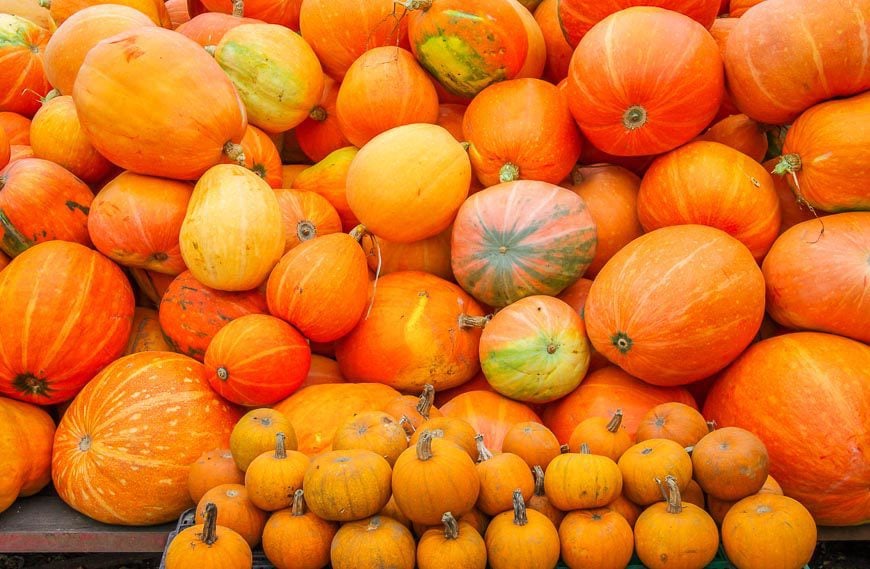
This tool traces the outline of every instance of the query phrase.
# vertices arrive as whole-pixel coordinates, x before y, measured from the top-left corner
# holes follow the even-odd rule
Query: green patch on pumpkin
[[[448,35],[439,28],[438,33],[424,38],[416,47],[416,55],[421,65],[431,73],[447,91],[455,95],[467,98],[472,98],[490,84],[506,79],[505,68],[487,69],[487,61],[473,46],[455,35]]]

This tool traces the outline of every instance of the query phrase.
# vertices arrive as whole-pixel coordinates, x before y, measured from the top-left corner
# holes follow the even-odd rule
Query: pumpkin
[[[502,444],[502,452],[515,454],[524,460],[531,469],[538,465],[545,470],[553,458],[560,454],[560,445],[554,434],[545,426],[538,422],[528,421],[515,424],[506,432]]]
[[[730,560],[739,567],[749,569],[759,569],[774,566],[796,568],[805,566],[812,557],[816,546],[817,532],[816,525],[811,515],[801,503],[789,497],[772,494],[759,494],[742,499],[726,515],[721,532],[724,549]]]
[[[678,482],[671,476],[666,479],[669,491],[667,502],[660,502],[649,507],[640,515],[634,527],[635,546],[637,554],[644,566],[653,569],[660,569],[677,567],[689,569],[701,569],[713,560],[719,548],[719,533],[713,520],[704,510],[693,504],[682,502]]]
[[[245,486],[238,484],[224,484],[211,489],[204,494],[197,506],[195,516],[196,523],[203,523],[205,518],[207,504],[214,504],[218,509],[218,519],[224,527],[231,529],[240,535],[252,548],[259,544],[267,518],[267,514],[256,507],[250,500]]]
[[[0,393],[10,397],[43,405],[59,403],[70,399],[103,368],[122,354],[131,330],[134,307],[134,297],[129,283],[118,267],[98,253],[79,244],[63,241],[50,241],[33,246],[13,260],[0,274]]]
[[[753,433],[738,427],[727,427],[713,430],[694,445],[692,454],[693,474],[705,493],[726,500],[737,500],[758,492],[766,481],[768,474],[768,454],[764,444]]]
[[[434,397],[434,389],[433,385],[428,383],[423,386],[420,396],[408,395],[403,395],[392,400],[382,409],[396,420],[405,420],[416,430],[425,422],[434,417],[442,416],[441,412],[435,407],[433,407]]]
[[[133,283],[137,286],[142,303],[158,307],[163,296],[171,283],[175,280],[176,276],[142,269],[130,268],[129,273]],[[176,351],[174,347],[169,351]],[[172,345],[167,336],[167,341]]]
[[[562,31],[558,15],[559,0],[542,0],[534,11],[534,17],[544,37],[546,48],[546,61],[544,75],[545,79],[555,84],[567,77],[571,57],[574,49],[567,41]]]
[[[379,512],[390,500],[391,472],[390,465],[384,457],[368,449],[347,449],[328,451],[314,458],[305,473],[303,483],[307,498],[307,503],[312,512],[326,520],[346,522],[366,518]]]
[[[605,509],[571,511],[567,514],[559,527],[559,533],[562,559],[569,567],[576,568],[623,569],[628,565],[634,551],[634,539],[632,529],[624,517],[614,511]]]
[[[596,248],[596,226],[583,200],[571,191],[545,182],[531,181],[515,181],[490,187],[469,197],[458,211],[453,227],[451,262],[458,283],[478,300],[492,307],[503,307],[529,295],[555,295],[580,278],[593,259]]]
[[[493,0],[483,0],[470,7],[460,0],[426,0],[405,6],[414,8],[409,16],[408,37],[415,57],[449,93],[467,98],[473,97],[494,82],[517,77],[522,70],[529,52],[529,39],[524,20],[512,3]],[[456,18],[457,11],[469,16]]]
[[[111,37],[113,41],[101,43],[89,51],[78,73],[72,93],[82,128],[96,150],[118,166],[142,174],[181,179],[198,179],[212,166],[220,162],[224,153],[239,161],[240,143],[246,126],[245,110],[231,81],[219,66],[200,46],[180,34],[157,27],[139,27]],[[172,93],[171,101],[166,98],[166,93]]]
[[[283,170],[278,149],[267,133],[254,126],[250,123],[246,129],[240,144],[243,150],[244,158],[244,166],[265,180],[271,188],[281,188],[283,180]],[[231,159],[225,156],[224,163],[236,163]]]
[[[159,323],[157,311],[151,308],[135,306],[134,315],[130,334],[123,355],[146,351],[174,351],[164,335]]]
[[[285,253],[302,243],[318,237],[340,232],[342,228],[340,219],[337,212],[327,199],[317,193],[309,191],[288,189],[277,189],[275,193],[282,216],[285,239]]]
[[[579,131],[557,86],[538,79],[515,79],[497,83],[488,87],[472,100],[463,118],[463,132],[470,145],[468,151],[474,173],[485,187],[521,179],[529,179],[557,184],[569,174],[580,155],[582,142]]]
[[[407,19],[399,17],[395,3],[391,0],[306,0],[303,4],[300,15],[300,27],[303,38],[308,41],[323,65],[325,72],[338,81],[342,79],[350,66],[366,51],[381,46],[407,45]],[[335,34],[334,30],[341,30],[342,34]]]
[[[184,35],[204,47],[212,46],[216,47],[226,33],[231,29],[244,24],[259,24],[263,21],[252,18],[244,17],[240,14],[227,14],[219,12],[205,12],[196,15],[188,22],[178,27],[176,31]]]
[[[513,494],[513,510],[500,513],[492,519],[486,531],[485,539],[488,555],[489,564],[492,569],[549,569],[555,566],[560,556],[560,543],[557,529],[545,515],[535,510],[526,509],[521,491],[516,489]]]
[[[298,442],[298,450],[310,456],[330,449],[337,428],[345,419],[355,413],[378,410],[390,400],[398,396],[398,392],[386,385],[370,384],[336,383],[338,384],[312,385],[298,392],[273,407],[292,421]]]
[[[4,473],[0,488],[0,513],[9,508],[19,496],[29,496],[38,492],[51,481],[51,466],[52,446],[55,433],[55,424],[47,412],[36,406],[6,398],[0,396],[0,464]]]
[[[13,162],[0,172],[0,248],[12,258],[36,244],[52,240],[61,240],[89,246],[91,242],[87,227],[87,216],[94,196],[89,188],[80,180],[64,168],[50,161],[38,158],[26,158]]]
[[[297,175],[292,184],[293,189],[313,191],[327,199],[336,210],[340,218],[343,230],[348,232],[359,225],[359,221],[351,210],[347,200],[346,191],[347,176],[350,166],[358,151],[356,147],[348,146],[332,152],[325,158]]]
[[[590,341],[599,352],[631,374],[656,385],[679,385],[703,379],[724,368],[746,348],[758,330],[764,313],[764,282],[760,270],[748,249],[739,241],[719,229],[701,225],[677,225],[654,230],[636,239],[616,254],[597,276],[590,290],[585,309],[585,321]],[[712,346],[707,339],[714,335],[718,341]]]
[[[253,560],[251,548],[242,536],[230,529],[216,524],[218,510],[214,503],[206,505],[206,512],[204,523],[191,526],[184,529],[176,535],[167,547],[165,563],[167,569],[181,569],[198,566],[220,569],[244,569],[252,566]]]
[[[40,98],[46,95],[51,88],[44,71],[44,55],[45,47],[50,35],[49,31],[22,17],[0,13],[0,56],[4,63],[0,79],[0,111],[15,112],[31,118],[40,106]]]
[[[10,14],[24,18],[36,24],[53,33],[57,27],[50,15],[48,8],[40,5],[39,0],[2,0],[0,3],[0,13]]]
[[[104,369],[85,386],[64,414],[56,433],[52,463],[53,483],[60,497],[72,508],[102,523],[129,525],[152,525],[174,520],[192,504],[187,483],[191,464],[206,450],[227,445],[232,427],[239,415],[217,396],[207,384],[204,366],[187,356],[165,352],[142,352],[120,358]]]
[[[606,506],[608,508],[618,513],[626,519],[631,527],[633,528],[637,519],[642,511],[642,508],[629,500],[621,493],[616,499]]]
[[[448,511],[460,517],[474,507],[480,492],[480,480],[478,471],[468,453],[451,442],[433,436],[432,431],[423,431],[415,445],[403,451],[394,465],[392,475],[392,492],[397,506],[411,521],[431,525],[439,523],[444,512]]]
[[[284,251],[284,232],[280,209],[273,191],[264,180],[249,170],[237,165],[216,165],[201,177],[194,188],[180,231],[179,240],[182,257],[195,278],[209,287],[226,291],[240,291],[254,289],[264,282]]]
[[[794,11],[790,0],[767,0],[740,17],[729,36],[724,59],[731,95],[741,112],[760,122],[771,124],[787,124],[812,105],[830,99],[859,93],[870,88],[870,68],[867,64],[868,55],[863,42],[864,24],[870,17],[870,7],[862,3],[843,2],[831,3],[825,0],[809,0],[802,3],[800,10]],[[794,63],[785,67],[781,66],[784,59]]]
[[[431,80],[409,51],[395,46],[384,46],[366,50],[348,69],[338,91],[336,106],[338,124],[342,133],[354,146],[361,147],[377,135],[397,126],[415,123],[435,123],[438,117],[438,98]]]
[[[331,544],[330,557],[332,569],[379,569],[385,567],[400,569],[415,569],[416,547],[413,536],[405,525],[391,518],[377,515],[372,517],[344,524],[337,532]]]
[[[471,169],[468,157],[463,147],[442,127],[432,124],[408,124],[393,128],[378,135],[367,143],[355,156],[347,173],[346,197],[353,214],[374,234],[396,242],[412,242],[436,235],[447,228],[467,195],[470,183]]]
[[[409,243],[392,242],[370,234],[365,235],[362,242],[369,268],[377,274],[384,275],[400,271],[423,271],[450,281],[454,280],[451,264],[451,247],[452,225],[440,233],[432,237]]]
[[[10,159],[11,155],[11,147],[9,142],[9,138],[4,129],[0,125],[0,169],[4,168],[8,163]]]
[[[625,245],[642,234],[643,230],[637,215],[637,202],[640,178],[631,172],[619,166],[604,164],[577,167],[572,171],[571,182],[563,186],[573,191],[583,199],[596,226],[597,243],[594,256],[584,275],[592,279],[610,258]]]
[[[293,426],[287,417],[279,410],[267,408],[249,410],[233,427],[229,441],[229,446],[236,464],[241,471],[246,471],[254,459],[266,452],[274,451],[277,432],[285,433],[285,449],[296,450],[298,444]]]
[[[443,103],[439,105],[439,114],[437,124],[449,131],[458,142],[465,142],[465,136],[463,132],[462,125],[465,113],[467,109],[467,105],[454,103]]]
[[[430,418],[418,427],[408,441],[408,446],[416,446],[418,440],[423,432],[430,431],[434,437],[442,438],[455,444],[467,452],[472,459],[476,460],[479,455],[477,450],[476,431],[467,421],[459,418],[443,416]]]
[[[648,411],[642,418],[636,434],[638,442],[654,439],[668,439],[677,442],[680,446],[687,447],[693,446],[708,434],[709,430],[706,420],[696,408],[679,402],[668,402],[657,405]]]
[[[647,0],[643,1],[633,0],[610,0],[603,2],[592,0],[560,0],[558,8],[558,17],[567,40],[571,46],[576,46],[592,27],[610,15],[621,10],[637,5],[656,6],[687,15],[708,29],[713,23],[719,11],[719,2],[715,0]]]
[[[704,133],[696,139],[724,144],[741,152],[757,162],[762,162],[768,150],[768,140],[765,126],[743,114],[734,114],[719,120]]]
[[[867,159],[861,150],[870,142],[870,136],[862,129],[856,129],[854,133],[846,137],[841,136],[843,124],[862,123],[870,116],[870,95],[866,93],[843,100],[831,101],[814,106],[800,115],[786,135],[782,150],[783,155],[774,169],[774,173],[786,177],[799,202],[830,212],[850,210],[870,210],[870,199],[856,171],[866,167]]]
[[[6,256],[5,253],[0,252],[0,271],[2,271],[8,265],[10,261],[9,257]]]
[[[275,435],[275,447],[274,452],[268,451],[261,454],[252,461],[245,472],[244,482],[251,503],[258,508],[268,512],[272,512],[294,506],[294,492],[301,490],[304,476],[310,462],[309,457],[301,452],[286,449],[285,444],[286,436],[282,431]]]
[[[302,0],[284,0],[267,2],[262,0],[202,0],[202,4],[208,11],[232,14],[239,12],[245,16],[298,31],[299,27],[299,17]]]
[[[691,394],[683,388],[651,386],[614,366],[608,366],[589,374],[577,389],[562,399],[549,404],[543,412],[544,422],[556,435],[560,442],[568,442],[575,428],[585,419],[591,417],[602,417],[610,420],[618,407],[623,410],[622,425],[629,437],[634,437],[643,416],[651,409],[661,403],[676,401],[684,403],[693,407],[697,406]]]
[[[188,12],[187,0],[166,0],[165,5],[170,21],[170,29],[176,30],[182,23],[189,21],[190,15]]]
[[[294,491],[291,508],[278,511],[271,515],[265,526],[262,538],[262,547],[267,558],[277,569],[320,569],[329,564],[330,545],[337,531],[337,524],[322,519],[306,509],[302,488]]]
[[[0,129],[3,129],[8,137],[9,145],[30,145],[30,133],[31,119],[14,112],[4,111],[0,111]]]
[[[593,281],[587,278],[580,278],[565,289],[556,297],[569,305],[580,315],[581,319],[584,317],[584,308],[588,293]],[[596,355],[592,353],[590,357]]]
[[[534,480],[530,468],[522,458],[515,454],[508,452],[503,452],[493,455],[485,445],[483,435],[477,434],[476,439],[478,454],[477,471],[480,482],[480,491],[476,507],[489,516],[493,516],[512,508],[512,489],[518,488],[522,493],[523,499],[527,501],[532,497],[534,490]]]
[[[211,288],[199,282],[190,270],[180,274],[170,283],[161,299],[158,312],[160,325],[176,350],[201,361],[211,340],[217,332],[231,320],[247,314],[260,314],[268,312],[265,294],[257,290],[234,292],[226,292]]]
[[[282,189],[291,188],[294,180],[301,172],[309,168],[309,164],[282,164]]]
[[[323,72],[315,53],[300,35],[282,26],[274,24],[244,24],[228,30],[217,45],[214,55],[216,61],[233,82],[246,109],[249,122],[271,133],[285,132],[303,122],[320,99],[323,89]]]
[[[704,415],[721,426],[737,426],[752,432],[764,443],[769,455],[770,473],[781,485],[784,493],[806,505],[819,525],[855,525],[870,521],[870,497],[867,492],[868,467],[860,452],[870,443],[866,426],[870,420],[870,400],[866,387],[870,378],[870,349],[866,344],[833,335],[809,332],[797,332],[773,337],[753,345],[714,383],[704,407]],[[809,439],[805,438],[808,432],[814,435]]]
[[[51,16],[55,23],[60,26],[77,13],[92,6],[105,3],[104,0],[51,0],[46,3],[50,9]],[[163,0],[121,0],[115,3],[130,7],[146,15],[154,24],[166,28],[170,25],[169,16]]]
[[[190,467],[188,478],[188,491],[193,502],[198,504],[205,493],[213,488],[226,484],[244,484],[245,473],[238,468],[229,449],[215,449],[203,452],[197,460]]]
[[[672,476],[677,480],[681,491],[685,490],[692,477],[693,469],[692,459],[683,447],[673,441],[666,439],[650,439],[638,443],[626,450],[620,458],[618,464],[624,483],[622,491],[626,498],[639,505],[646,506],[662,500],[662,492],[655,479],[664,480],[666,476]]]
[[[728,13],[731,18],[738,18],[745,14],[748,9],[762,2],[764,0],[730,0]]]
[[[519,0],[509,0],[509,4],[520,17],[523,23],[528,43],[526,55],[523,65],[520,69],[515,78],[541,79],[544,72],[547,59],[547,48],[543,33],[529,8],[522,5]]]
[[[314,106],[307,118],[294,129],[299,147],[309,159],[316,162],[321,160],[335,150],[351,145],[343,132],[337,117],[337,102],[340,84],[329,76],[324,74],[324,87],[319,103]]]
[[[706,502],[707,510],[720,528],[725,517],[733,506],[741,500],[725,500],[717,498],[712,495],[706,495]],[[774,494],[782,496],[783,492],[781,487],[772,476],[768,475],[767,479],[762,487],[756,494]]]
[[[583,133],[594,146],[608,153],[629,156],[657,154],[674,149],[700,134],[715,116],[724,94],[723,64],[716,43],[703,26],[685,15],[661,8],[641,6],[628,8],[608,16],[588,32],[575,50],[571,60],[567,89],[569,106]]]
[[[344,379],[341,374],[338,364],[333,359],[317,354],[312,354],[309,372],[299,389],[312,385],[325,384],[343,383]]]
[[[73,85],[88,51],[99,42],[122,32],[142,27],[155,27],[155,22],[140,10],[128,5],[114,4],[95,4],[74,13],[62,23],[49,39],[45,47],[44,56],[45,75],[53,87],[64,95],[72,95]]]
[[[9,163],[26,158],[32,158],[33,156],[32,148],[28,145],[10,145],[10,154]]]
[[[541,422],[540,417],[526,405],[508,398],[497,393],[485,391],[469,391],[455,397],[440,407],[441,412],[446,416],[462,419],[469,423],[477,433],[483,434],[488,444],[488,448],[494,452],[501,452],[503,448],[503,442],[508,431],[516,424],[527,422]]]
[[[767,309],[772,318],[782,325],[792,328],[816,330],[837,334],[870,343],[870,317],[861,307],[863,300],[863,283],[866,276],[866,252],[870,243],[868,228],[870,212],[846,212],[825,217],[822,221],[805,221],[794,226],[778,238],[762,265],[767,291]],[[828,275],[824,280],[816,278],[822,274]]]
[[[536,510],[542,513],[549,518],[555,527],[559,527],[565,515],[563,511],[554,506],[547,496],[545,490],[545,476],[544,467],[536,464],[532,469],[535,482],[534,492],[527,504],[527,508]]]
[[[204,362],[209,371],[208,380],[213,389],[224,398],[234,403],[251,407],[271,405],[284,399],[297,390],[309,372],[311,352],[305,338],[294,328],[285,322],[270,315],[250,314],[235,319],[219,330],[209,344],[204,357]]]
[[[397,420],[383,411],[365,411],[349,417],[337,427],[332,446],[334,450],[359,449],[365,449],[373,451],[385,458],[392,468],[398,456],[408,447],[408,440],[404,431]]]
[[[478,317],[483,315],[482,309],[470,296],[457,286],[427,273],[408,271],[392,273],[379,279],[368,313],[353,330],[339,341],[336,347],[336,357],[344,377],[351,381],[383,383],[404,392],[419,392],[427,382],[437,390],[449,388],[467,382],[478,370],[478,356],[479,328],[467,325],[465,317]]]
[[[439,569],[443,567],[449,567],[457,569],[485,569],[487,564],[487,553],[485,543],[481,535],[469,522],[459,521],[449,512],[445,512],[442,516],[443,528],[433,528],[426,531],[420,538],[417,548],[417,566],[421,569]]]
[[[124,266],[146,269],[173,275],[179,274],[187,268],[180,252],[179,235],[193,189],[190,183],[141,175],[130,172],[123,172],[104,186],[92,202],[87,220],[89,234],[96,248],[107,257]]]
[[[633,445],[633,439],[627,434],[626,430],[622,425],[623,414],[622,409],[617,409],[609,420],[603,417],[590,417],[579,423],[572,433],[568,443],[569,448],[579,449],[581,445],[585,443],[592,454],[604,456],[616,462],[621,455]]]
[[[613,501],[623,489],[623,477],[615,461],[605,456],[591,454],[588,446],[582,443],[578,453],[562,453],[552,460],[545,472],[544,486],[546,494],[551,503],[560,510],[567,511],[602,507]]]

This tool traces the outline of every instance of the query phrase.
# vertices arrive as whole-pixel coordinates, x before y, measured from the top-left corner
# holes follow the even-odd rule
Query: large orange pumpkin
[[[123,357],[114,362],[89,383],[65,413],[58,427],[52,463],[54,485],[62,499],[73,508],[92,518],[105,523],[129,525],[151,525],[175,520],[180,513],[192,505],[187,482],[190,465],[205,451],[215,447],[226,447],[238,414],[213,392],[206,381],[204,366],[181,354],[162,352],[144,352]]]
[[[134,298],[129,282],[118,267],[100,254],[79,244],[62,241],[50,241],[32,247],[17,257],[0,275],[0,392],[11,397],[44,405],[62,402],[71,398],[102,368],[119,356],[124,350],[131,328],[134,309]]]
[[[19,496],[29,496],[40,491],[51,479],[51,456],[55,430],[54,422],[45,410],[26,403],[0,397],[0,468],[4,474],[0,482],[0,513],[12,505]]]
[[[45,75],[43,58],[45,47],[49,37],[49,32],[35,23],[21,17],[0,13],[0,59],[3,63],[0,73],[0,111],[11,111],[31,117],[39,109],[41,97],[47,94],[51,87]]]
[[[146,15],[153,23],[163,27],[168,28],[170,24],[168,13],[163,0],[117,0],[112,3],[131,7]],[[59,26],[76,13],[95,5],[108,3],[107,0],[50,0],[49,4],[52,18]]]
[[[440,407],[440,411],[446,416],[464,420],[473,427],[476,432],[482,434],[487,442],[487,447],[493,452],[502,452],[502,445],[507,434],[516,424],[530,422],[542,423],[540,417],[531,409],[522,403],[515,401],[495,392],[483,391],[469,391],[455,397]]]
[[[210,55],[194,42],[175,32],[155,27],[140,27],[111,37],[112,41],[102,42],[89,51],[79,71],[72,93],[82,127],[96,150],[115,164],[137,173],[181,179],[197,179],[210,167],[221,162],[223,154],[236,155],[246,126],[245,110],[231,81]]]
[[[701,24],[679,13],[655,7],[632,7],[613,14],[600,22],[585,35],[572,56],[567,87],[568,103],[584,134],[596,147],[611,154],[633,156],[656,154],[676,148],[699,134],[715,116],[724,94],[723,67],[717,44]]]
[[[741,427],[757,435],[767,448],[770,460],[770,473],[780,484],[785,494],[796,499],[806,506],[820,525],[854,525],[870,522],[870,464],[867,460],[870,437],[867,427],[870,421],[870,347],[860,342],[828,334],[809,332],[800,332],[773,337],[751,346],[714,384],[704,406],[704,416],[720,425]]]
[[[760,327],[764,312],[764,279],[748,248],[721,230],[701,225],[678,225],[655,230],[636,239],[614,256],[596,277],[585,305],[585,320],[590,340],[598,352],[633,375],[656,385],[681,385],[705,378],[727,366],[749,345]]]

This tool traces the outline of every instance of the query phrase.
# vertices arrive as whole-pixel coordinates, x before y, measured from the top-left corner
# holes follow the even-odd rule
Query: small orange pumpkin
[[[421,537],[417,546],[417,566],[421,569],[440,569],[446,567],[461,569],[485,569],[487,561],[487,552],[485,543],[480,533],[469,523],[465,521],[459,521],[449,512],[445,512],[442,517],[443,528],[433,528],[425,531]]]
[[[366,411],[353,415],[337,427],[332,446],[333,450],[358,449],[365,449],[373,451],[384,457],[392,468],[399,456],[408,446],[408,440],[404,431],[397,421],[390,415],[382,411]]]
[[[634,540],[632,528],[623,516],[613,510],[603,508],[588,510],[578,510],[567,513],[559,528],[562,560],[571,568],[623,569],[628,565],[634,551]]]
[[[244,482],[250,501],[258,508],[267,512],[271,512],[290,507],[294,505],[294,493],[302,488],[303,479],[310,462],[309,456],[294,450],[287,451],[285,444],[286,436],[282,431],[275,435],[275,450],[262,453],[251,462],[244,475]]]
[[[486,448],[483,435],[478,434],[475,438],[479,455],[476,467],[480,481],[480,491],[476,507],[486,514],[492,516],[511,509],[513,502],[511,489],[519,489],[522,493],[524,501],[530,500],[534,492],[535,483],[530,469],[523,459],[513,453],[503,452],[494,455]]]
[[[386,567],[394,569],[415,569],[416,548],[414,538],[409,529],[400,522],[388,517],[377,515],[363,520],[346,523],[338,530],[331,544],[330,557],[332,569],[378,569]]]
[[[205,518],[207,504],[212,503],[217,506],[219,511],[218,520],[222,526],[229,528],[241,535],[252,548],[259,544],[267,518],[267,514],[259,509],[249,500],[247,491],[244,485],[236,484],[224,484],[216,487],[206,492],[201,499],[196,509],[195,519],[197,523],[203,523]]]
[[[327,520],[346,522],[366,518],[380,512],[390,499],[391,471],[390,465],[384,457],[370,450],[364,449],[346,449],[326,452],[314,458],[305,473],[303,486],[306,492],[308,507],[318,516]]]
[[[244,415],[233,428],[230,437],[230,448],[234,459],[240,470],[245,471],[253,460],[264,452],[272,451],[275,447],[275,437],[280,431],[285,434],[285,448],[296,451],[297,445],[295,432],[289,420],[281,412],[274,409],[263,408],[251,410]]]
[[[737,500],[758,492],[767,480],[769,460],[767,450],[763,442],[751,432],[738,427],[726,427],[712,431],[695,444],[692,453],[693,475],[705,492],[724,500]]]
[[[605,456],[591,454],[587,445],[581,445],[578,453],[563,453],[556,457],[550,464],[545,473],[545,489],[547,496],[556,507],[566,512],[579,509],[600,508],[612,502],[623,490],[623,476],[616,462]]]
[[[631,438],[621,425],[623,416],[622,409],[617,409],[609,421],[602,417],[591,417],[584,420],[576,427],[571,436],[568,443],[569,448],[578,449],[582,443],[586,443],[591,453],[607,457],[616,462],[624,452],[634,444]]]
[[[680,491],[684,490],[692,478],[692,459],[683,447],[673,441],[665,439],[651,439],[636,444],[625,451],[618,461],[618,465],[624,480],[623,492],[627,498],[638,505],[645,506],[662,500],[662,492],[655,479],[663,479],[667,476],[674,476],[681,486]]]
[[[244,484],[245,473],[238,468],[229,449],[215,449],[204,453],[191,465],[188,477],[188,489],[193,503],[198,503],[206,492],[218,486],[225,484]]]
[[[549,568],[555,566],[560,557],[560,546],[558,532],[550,519],[538,511],[526,509],[521,490],[517,489],[513,494],[513,510],[501,513],[493,518],[486,531],[485,539],[490,567],[494,569],[513,569],[519,567]]]
[[[637,441],[641,442],[650,439],[667,439],[672,440],[684,447],[692,446],[708,434],[709,430],[707,422],[698,410],[688,405],[678,402],[669,402],[660,404],[649,410],[642,419],[637,431]]]
[[[205,505],[205,516],[203,523],[192,526],[181,531],[167,547],[165,563],[167,569],[187,569],[191,567],[208,567],[212,569],[249,569],[253,562],[251,547],[241,535],[229,528],[217,525],[218,510],[214,502]]]
[[[538,465],[545,470],[550,462],[561,452],[559,443],[555,435],[545,426],[540,423],[532,421],[528,421],[514,424],[506,433],[502,444],[502,451],[520,456],[531,469]]]
[[[262,544],[265,555],[278,569],[320,569],[329,564],[330,546],[338,528],[337,524],[322,519],[305,508],[303,491],[300,487],[293,494],[291,508],[276,512],[270,516],[263,531]]]

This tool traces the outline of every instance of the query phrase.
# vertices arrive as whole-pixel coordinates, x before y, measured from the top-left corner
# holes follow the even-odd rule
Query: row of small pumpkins
[[[200,566],[227,568],[251,567],[251,549],[262,543],[265,555],[279,569],[356,568],[529,568],[552,569],[560,559],[570,568],[623,569],[635,552],[645,567],[701,569],[713,560],[721,542],[732,563],[740,569],[802,568],[815,549],[816,529],[812,516],[799,502],[785,496],[769,473],[766,446],[749,431],[733,427],[711,430],[698,410],[680,403],[662,403],[644,415],[634,437],[621,424],[621,409],[610,419],[594,417],[580,423],[562,447],[553,432],[537,422],[516,423],[507,433],[500,452],[493,453],[465,420],[439,414],[426,391],[416,408],[395,400],[381,410],[352,414],[341,420],[330,450],[311,456],[297,451],[293,426],[284,414],[272,409],[250,410],[233,429],[229,449],[206,451],[192,467],[187,486],[196,504],[196,525],[181,532],[168,546],[166,569]]]

